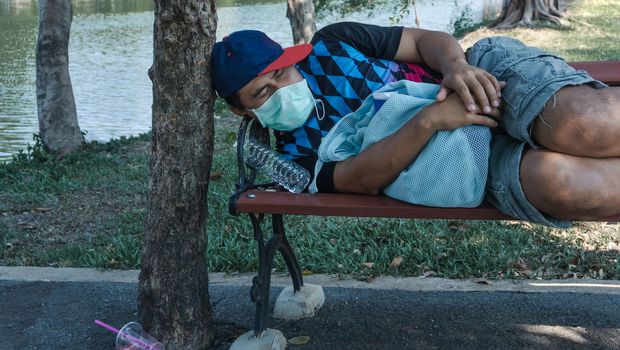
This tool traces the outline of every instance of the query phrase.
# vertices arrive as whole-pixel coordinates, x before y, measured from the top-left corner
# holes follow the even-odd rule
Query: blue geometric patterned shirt
[[[350,22],[341,22],[323,28],[315,34],[312,41],[313,49],[309,56],[295,66],[306,80],[315,98],[324,102],[317,104],[318,114],[314,110],[303,126],[291,131],[274,131],[276,142],[276,149],[286,157],[293,160],[313,173],[321,140],[342,117],[357,109],[368,95],[387,84],[399,80],[406,80],[438,84],[442,81],[440,74],[423,65],[401,62],[392,60],[398,48],[403,27],[382,27]],[[329,166],[324,165],[317,182],[319,191],[328,192],[333,191],[333,163]]]

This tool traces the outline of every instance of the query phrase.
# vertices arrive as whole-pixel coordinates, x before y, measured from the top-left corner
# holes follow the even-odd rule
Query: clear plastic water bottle
[[[245,143],[244,150],[246,157],[246,162],[256,169],[265,173],[269,176],[276,182],[291,192],[296,193],[302,192],[306,187],[310,180],[310,175],[308,171],[296,163],[283,157],[275,151],[268,147],[253,140],[249,140]]]

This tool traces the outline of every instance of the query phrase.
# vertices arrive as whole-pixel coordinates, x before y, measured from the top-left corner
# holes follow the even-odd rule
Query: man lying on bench
[[[606,86],[583,71],[576,71],[559,58],[513,39],[501,37],[482,39],[464,54],[454,37],[444,33],[403,27],[383,27],[347,22],[326,26],[316,33],[310,45],[299,45],[284,49],[261,32],[246,30],[233,33],[214,45],[212,53],[215,91],[225,99],[234,113],[255,118],[264,126],[274,129],[277,150],[313,172],[321,140],[342,117],[358,109],[367,96],[388,84],[400,80],[440,84],[435,102],[425,107],[399,130],[346,160],[324,164],[316,177],[316,187],[321,192],[378,194],[394,181],[418,156],[432,136],[441,130],[454,130],[471,124],[493,128],[487,186],[487,199],[504,213],[517,218],[551,226],[567,227],[572,219],[595,219],[620,214],[620,113],[620,88]]]

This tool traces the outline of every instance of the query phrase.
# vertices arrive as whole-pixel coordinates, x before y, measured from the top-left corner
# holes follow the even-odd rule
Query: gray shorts
[[[495,76],[498,80],[507,82],[507,86],[502,91],[503,113],[499,127],[509,135],[495,135],[491,145],[491,153],[487,186],[487,200],[503,212],[516,218],[550,226],[561,227],[570,227],[570,221],[555,219],[538,211],[526,198],[521,186],[519,174],[520,162],[526,143],[535,148],[537,147],[530,135],[531,126],[548,101],[563,87],[588,84],[596,88],[606,87],[606,85],[594,79],[584,71],[578,71],[568,65],[563,59],[539,49],[527,46],[515,39],[506,37],[484,38],[467,50],[466,56],[469,64],[482,68]]]

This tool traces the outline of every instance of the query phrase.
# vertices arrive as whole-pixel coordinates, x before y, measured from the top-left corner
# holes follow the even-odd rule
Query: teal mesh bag
[[[393,198],[420,205],[439,207],[474,207],[479,205],[484,198],[490,150],[491,133],[488,127],[473,125],[450,131],[439,131],[432,137],[413,163],[403,170],[394,182],[384,189],[384,193]],[[342,161],[361,152],[376,142],[388,136],[399,129],[427,105],[435,102],[435,97],[439,89],[439,85],[403,81],[399,81],[387,85],[377,91],[389,96],[378,110],[372,94],[366,98],[358,109],[342,118],[322,140],[314,174],[318,174],[324,162]],[[309,188],[311,193],[317,193],[316,176]]]

